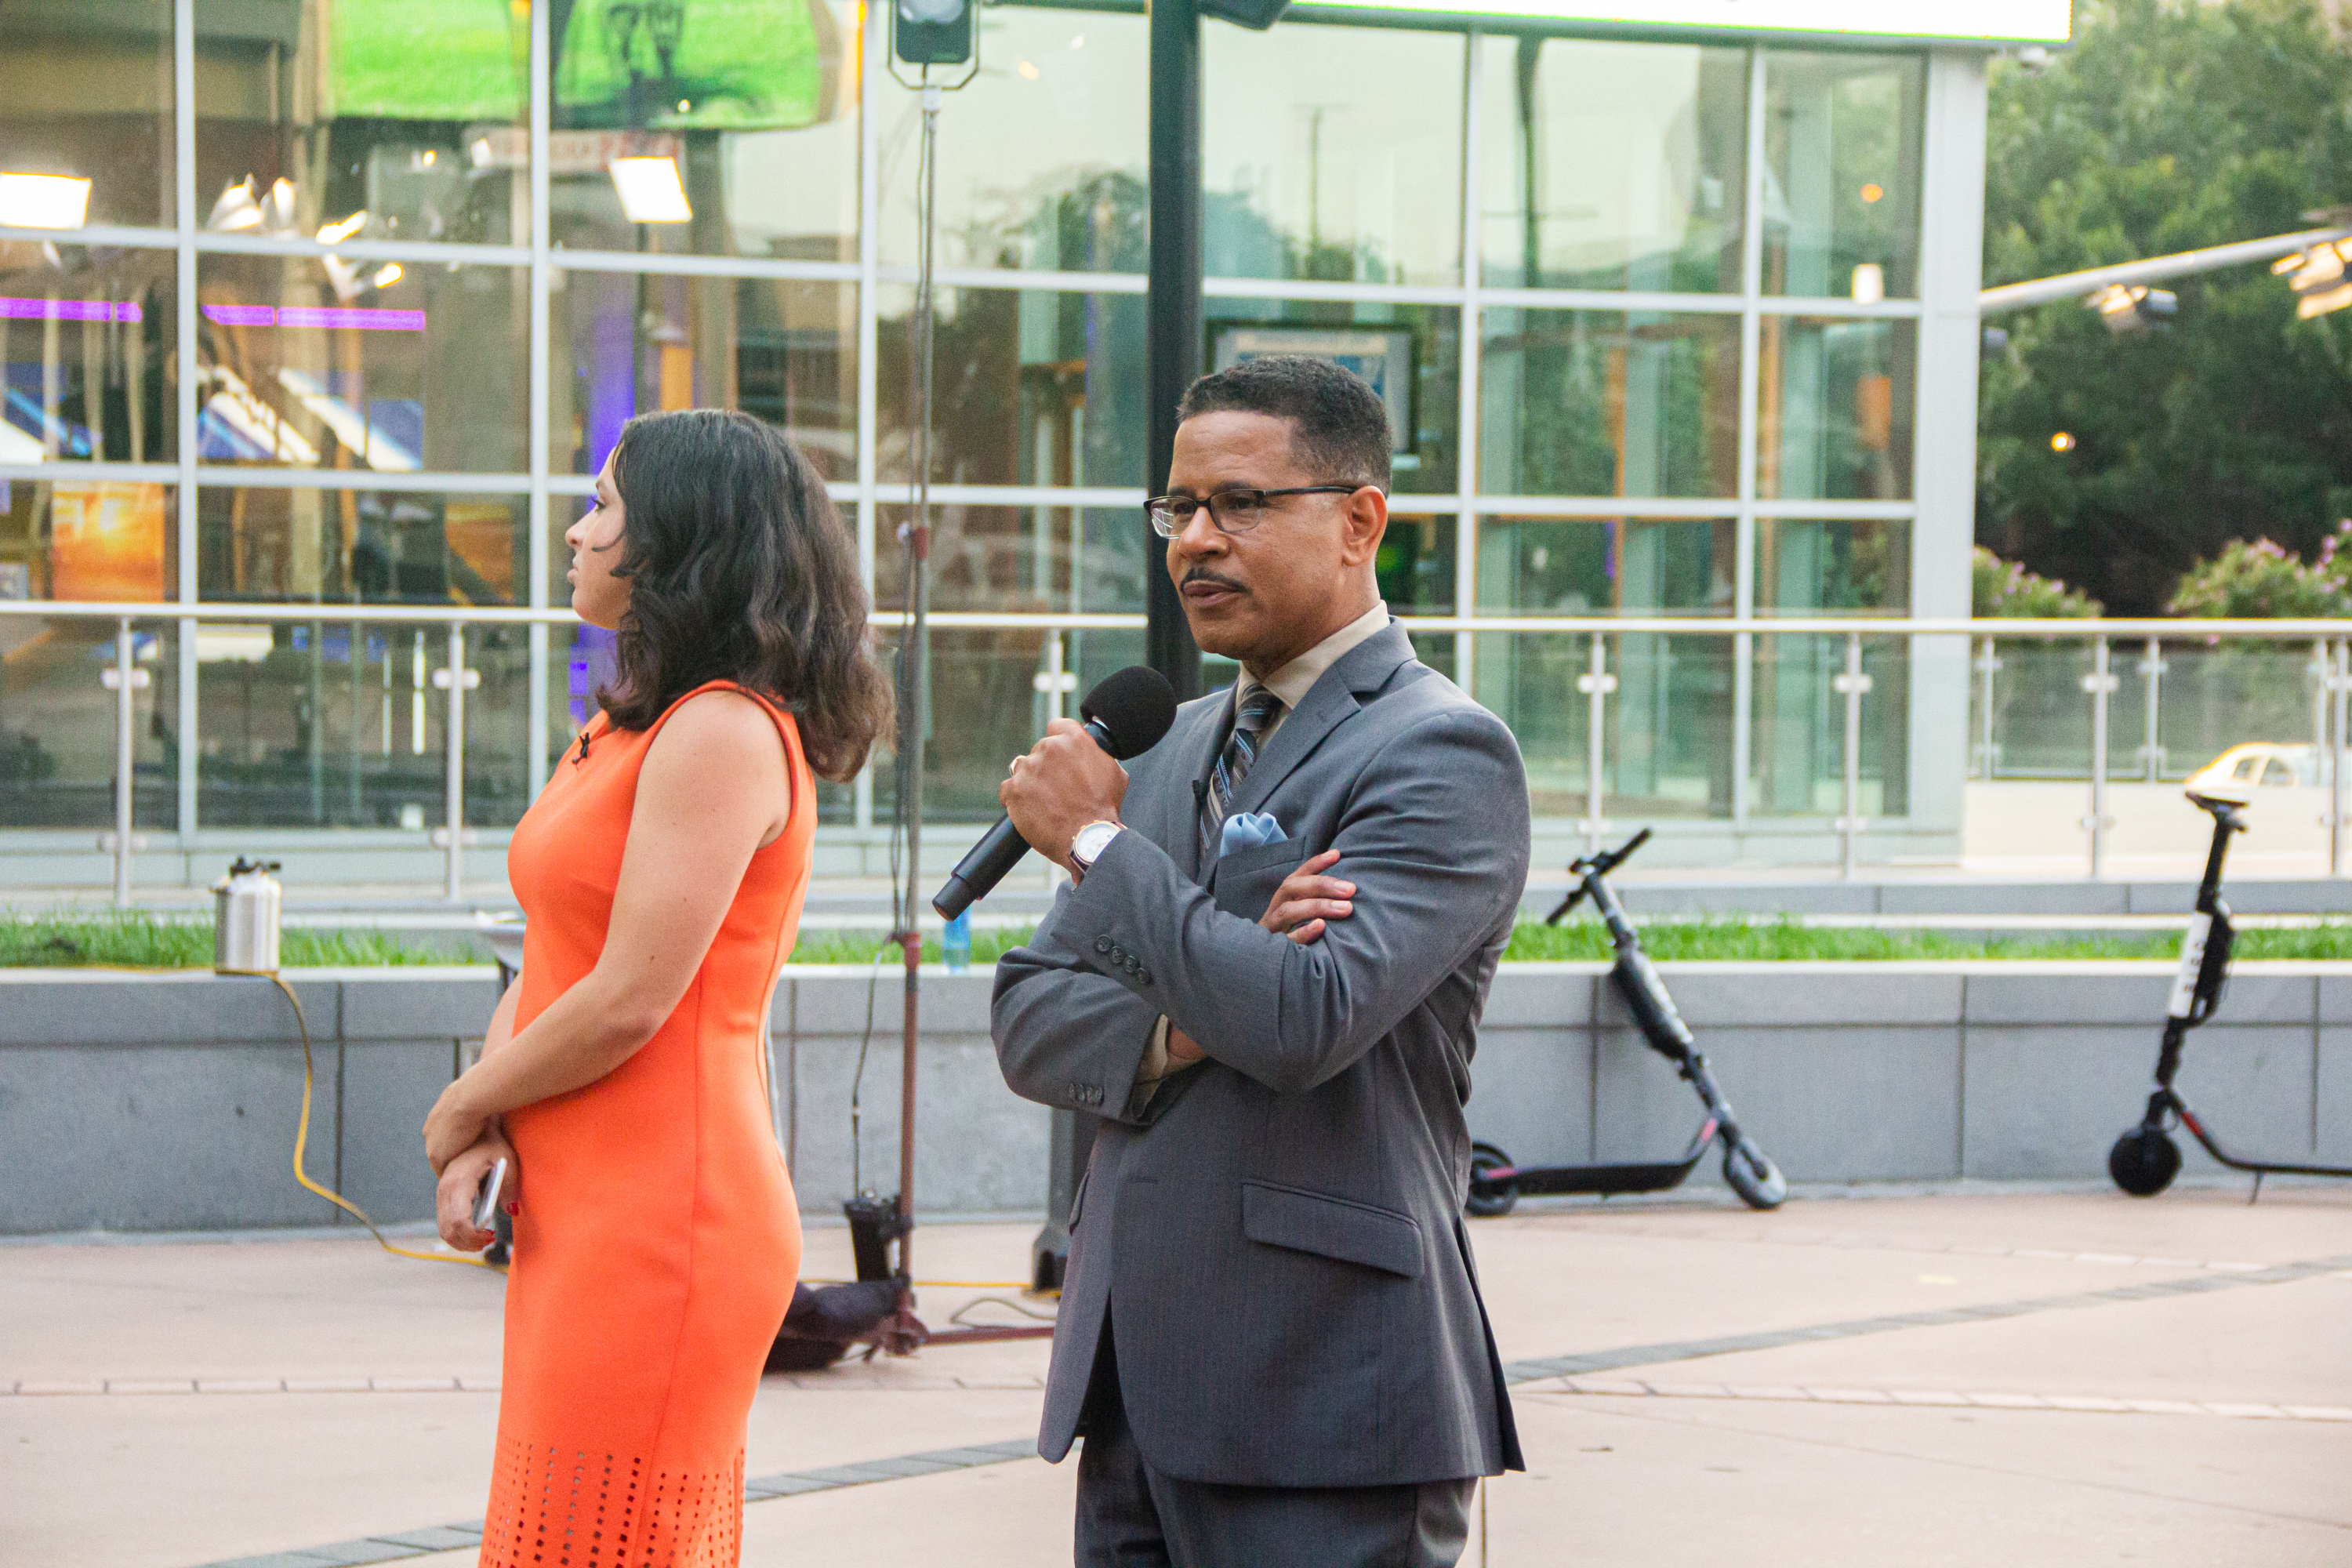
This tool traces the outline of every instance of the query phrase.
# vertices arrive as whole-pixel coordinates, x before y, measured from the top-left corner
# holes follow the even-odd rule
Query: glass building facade
[[[887,635],[905,597],[897,532],[908,519],[918,100],[888,75],[886,16],[837,0],[7,0],[0,72],[0,597],[58,610],[0,616],[0,882],[102,881],[90,834],[115,823],[116,621],[68,615],[74,604],[137,604],[133,791],[142,881],[210,876],[229,848],[280,851],[292,876],[342,882],[427,879],[456,799],[481,880],[497,878],[503,837],[590,710],[609,662],[603,633],[495,615],[565,604],[561,538],[625,421],[647,409],[735,406],[776,425],[809,453],[854,529]],[[1673,35],[1624,37],[1285,22],[1264,35],[1205,25],[1205,362],[1283,351],[1329,353],[1366,371],[1391,407],[1397,479],[1380,582],[1424,656],[1515,727],[1547,834],[1569,836],[1597,778],[1612,822],[1675,821],[1690,859],[1824,860],[1843,787],[1842,636],[1603,634],[1604,702],[1592,702],[1593,636],[1551,620],[1967,614],[1984,109],[1982,50]],[[1145,574],[1160,566],[1143,521],[1148,22],[1139,10],[999,5],[983,13],[981,74],[941,114],[930,710],[925,801],[946,835],[992,816],[1003,761],[1099,674],[1141,657]],[[1961,639],[1871,638],[1861,773],[1879,857],[1956,847],[1967,679]],[[824,869],[876,868],[891,804],[889,756],[824,798]],[[272,605],[271,619],[169,620],[167,605]]]

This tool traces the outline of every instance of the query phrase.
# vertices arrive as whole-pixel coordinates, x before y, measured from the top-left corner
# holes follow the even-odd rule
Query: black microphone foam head
[[[1172,724],[1177,704],[1173,689],[1163,675],[1149,666],[1131,666],[1115,672],[1095,686],[1079,703],[1082,718],[1100,724],[1111,736],[1110,754],[1122,762],[1140,754],[1157,744]]]

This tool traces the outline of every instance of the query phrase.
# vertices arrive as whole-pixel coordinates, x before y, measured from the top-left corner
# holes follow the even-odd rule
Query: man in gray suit
[[[1255,1568],[1288,1564],[1452,1564],[1461,1554],[1475,1478],[1521,1467],[1515,1426],[1461,1219],[1471,1150],[1463,1115],[1478,1016],[1524,887],[1529,856],[1528,797],[1508,729],[1415,657],[1381,600],[1372,563],[1387,521],[1391,431],[1381,401],[1362,381],[1323,361],[1288,356],[1247,363],[1197,382],[1183,399],[1168,495],[1149,504],[1198,643],[1242,664],[1235,687],[1183,706],[1165,740],[1124,770],[1066,721],[1014,763],[1002,799],[1025,840],[1074,874],[1034,939],[998,965],[992,1028],[1006,1081],[1024,1098],[1107,1117],[1068,1219],[1073,1236],[1039,1445],[1053,1461],[1083,1432],[1076,1535],[1079,1563]]]

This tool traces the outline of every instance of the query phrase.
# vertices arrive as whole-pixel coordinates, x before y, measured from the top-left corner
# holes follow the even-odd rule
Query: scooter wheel
[[[1787,1181],[1773,1163],[1749,1137],[1743,1133],[1724,1152],[1722,1173],[1726,1181],[1750,1207],[1759,1210],[1773,1210],[1784,1201],[1787,1194]]]
[[[1508,1214],[1515,1205],[1519,1192],[1515,1179],[1492,1180],[1486,1173],[1511,1168],[1511,1162],[1504,1151],[1490,1143],[1474,1142],[1469,1194],[1465,1205],[1465,1213],[1472,1217],[1496,1217]]]
[[[2139,1197],[2152,1197],[2166,1189],[2180,1169],[2181,1155],[2177,1144],[2165,1131],[2142,1126],[2133,1128],[2118,1138],[2109,1153],[2108,1168],[2115,1184],[2126,1194]]]

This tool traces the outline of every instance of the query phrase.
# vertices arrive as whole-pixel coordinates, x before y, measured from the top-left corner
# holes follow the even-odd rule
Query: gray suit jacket
[[[1064,890],[1032,942],[997,967],[992,1029],[1006,1081],[1024,1098],[1108,1116],[1072,1208],[1072,1240],[1039,1447],[1054,1461],[1070,1447],[1106,1322],[1114,1322],[1121,1393],[1142,1458],[1161,1475],[1200,1482],[1303,1487],[1419,1483],[1522,1468],[1514,1424],[1461,1220],[1471,1149],[1463,1114],[1478,1016],[1525,884],[1530,850],[1528,798],[1518,749],[1507,727],[1412,656],[1405,631],[1393,624],[1341,657],[1283,723],[1241,786],[1234,809],[1273,813],[1288,837],[1200,865],[1196,804],[1231,719],[1229,692],[1185,704],[1162,743],[1130,763],[1120,833],[1077,887]],[[1306,946],[1256,924],[1283,878],[1303,858],[1330,847],[1343,853],[1333,873],[1358,884],[1353,914]],[[1167,1081],[1137,1117],[1128,1112],[1135,1076],[1163,1012],[1212,1058]]]

